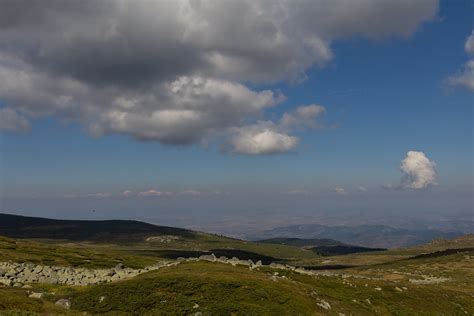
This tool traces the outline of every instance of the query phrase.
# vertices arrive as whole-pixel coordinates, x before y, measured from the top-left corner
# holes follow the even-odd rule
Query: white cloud
[[[359,192],[367,192],[367,188],[363,186],[358,186],[357,189]]]
[[[401,163],[400,170],[405,174],[402,180],[401,188],[414,189],[421,189],[426,188],[433,185],[437,185],[437,176],[435,168],[436,163],[428,158],[423,152],[415,151],[408,151],[406,156]]]
[[[178,192],[177,196],[201,196],[206,194],[200,191],[194,190],[190,189],[192,190],[186,190]]]
[[[471,33],[471,35],[466,39],[465,44],[465,52],[468,54],[474,54],[474,29]]]
[[[298,138],[294,136],[291,136],[279,130],[278,126],[277,126],[271,122],[258,122],[255,124],[242,127],[235,129],[234,134],[230,140],[233,152],[241,154],[252,155],[273,154],[287,152],[295,149],[299,142]]]
[[[111,193],[107,193],[99,192],[97,193],[87,194],[86,197],[103,198],[109,198],[113,196],[113,194]]]
[[[350,1],[344,0],[325,1],[299,0],[297,4],[288,0],[194,1],[183,0],[169,1],[107,1],[84,0],[80,1],[31,1],[27,11],[21,1],[0,1],[0,98],[8,107],[25,116],[24,120],[50,116],[69,122],[80,122],[94,137],[118,132],[140,140],[151,140],[166,144],[180,145],[201,143],[232,130],[237,130],[261,118],[267,110],[284,100],[276,91],[252,89],[247,82],[270,84],[283,80],[296,82],[305,78],[309,69],[315,66],[323,67],[334,59],[331,44],[336,40],[357,36],[369,39],[377,39],[393,36],[411,36],[422,23],[437,17],[438,0],[399,1],[379,0]],[[260,132],[243,132],[243,153],[274,153],[293,150],[299,141],[280,127]],[[316,127],[313,119],[315,107],[311,106],[306,113],[292,112],[280,122],[288,127],[298,122],[307,127]]]
[[[170,196],[174,194],[171,192],[166,192],[158,191],[154,189],[151,189],[146,191],[140,192],[136,195],[139,197],[151,197],[166,196]]]
[[[326,110],[323,106],[317,105],[311,104],[313,105],[301,106],[290,112],[284,113],[280,121],[280,125],[287,128],[313,128],[317,127],[316,120],[317,118],[326,112]]]
[[[133,191],[129,190],[127,190],[123,191],[120,195],[123,197],[130,197],[134,196],[134,195]]]
[[[300,195],[309,196],[314,194],[310,191],[302,189],[293,189],[295,190],[291,190],[287,192],[286,193],[286,194],[293,195]]]
[[[466,62],[462,70],[455,74],[447,78],[446,83],[451,86],[460,86],[472,91],[474,91],[474,59],[471,59]],[[473,30],[466,40],[464,45],[466,53],[470,55],[474,55],[474,32]]]
[[[17,113],[16,111],[10,108],[0,108],[0,131],[11,132],[25,132],[30,131],[30,126],[26,118]]]
[[[258,121],[257,123],[236,128],[231,131],[233,135],[230,140],[231,151],[239,154],[256,155],[264,155],[288,152],[295,150],[300,141],[298,137],[288,134],[295,129],[314,128],[318,127],[316,119],[327,111],[324,107],[317,105],[308,105],[306,106],[300,106],[290,112],[284,113],[278,124],[271,121]]]
[[[463,70],[457,74],[451,76],[447,79],[447,83],[452,86],[460,86],[468,89],[472,91],[474,91],[474,58],[473,60],[469,60],[464,66]]]
[[[347,191],[342,187],[341,186],[337,186],[334,188],[334,192],[335,192],[340,195],[347,195]]]

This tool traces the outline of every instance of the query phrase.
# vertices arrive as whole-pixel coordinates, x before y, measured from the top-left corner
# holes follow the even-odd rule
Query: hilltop
[[[62,220],[6,214],[0,214],[0,236],[5,236],[15,238],[26,238],[59,239],[78,241],[125,242],[132,242],[141,241],[151,236],[160,235],[164,235],[191,238],[197,237],[195,232],[186,229],[155,225],[138,221],[128,220]]]

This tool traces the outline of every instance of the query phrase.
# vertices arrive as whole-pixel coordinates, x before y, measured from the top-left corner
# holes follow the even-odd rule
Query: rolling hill
[[[329,256],[347,254],[365,252],[380,251],[387,250],[384,248],[373,248],[358,246],[347,244],[331,239],[313,239],[291,238],[276,238],[261,240],[257,242],[263,243],[278,244],[295,246],[312,251],[323,256]]]
[[[126,220],[62,220],[23,216],[7,214],[0,214],[0,236],[16,238],[26,238],[59,239],[77,241],[118,242],[135,242],[142,241],[150,236],[163,235],[190,238],[196,238],[196,232],[186,229],[155,225],[138,221]]]
[[[34,283],[23,286],[0,286],[0,314],[24,315],[85,315],[105,314],[114,315],[299,315],[437,315],[472,315],[474,311],[472,298],[474,279],[474,235],[448,240],[441,240],[412,249],[380,252],[386,257],[383,263],[371,259],[382,255],[369,254],[364,264],[335,271],[315,271],[311,274],[275,266],[263,266],[251,269],[244,265],[235,265],[204,261],[191,261],[165,267],[154,271],[144,272],[130,279],[94,285],[76,286]],[[94,260],[109,258],[109,248],[95,248],[91,243],[83,248],[69,246],[69,252],[54,252],[59,256],[85,256],[89,253],[95,255]],[[22,249],[13,249],[17,243],[35,243],[36,247],[44,246],[43,256],[52,255],[44,241],[21,241],[5,238],[7,248],[9,244],[12,252]],[[352,254],[338,257],[350,261],[365,254]],[[31,252],[24,252],[24,260],[31,256]],[[0,253],[0,262],[5,252],[3,247]],[[125,250],[121,256],[131,255]],[[405,260],[400,260],[400,255],[404,256]],[[122,260],[119,256],[113,260]]]

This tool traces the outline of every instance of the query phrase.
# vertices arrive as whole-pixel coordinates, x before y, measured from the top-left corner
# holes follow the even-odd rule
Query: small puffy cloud
[[[99,192],[97,193],[87,194],[87,197],[102,198],[109,198],[113,196],[113,194],[111,193],[107,193]]]
[[[204,193],[200,191],[194,190],[185,190],[177,193],[178,196],[200,196],[204,195]]]
[[[448,85],[453,86],[460,86],[468,89],[472,91],[474,91],[474,58],[473,60],[469,60],[464,66],[463,70],[457,74],[450,76],[447,80]]]
[[[409,189],[423,189],[433,185],[437,185],[437,176],[435,168],[436,163],[428,158],[423,152],[415,151],[409,151],[406,156],[401,163],[400,170],[405,174],[402,180],[401,187]]]
[[[466,39],[465,46],[465,52],[468,54],[473,54],[474,56],[474,29],[471,33],[471,35]]]
[[[313,105],[301,106],[290,112],[283,114],[283,115],[280,121],[280,125],[287,128],[313,128],[317,127],[316,120],[317,118],[326,112],[326,110],[323,106],[317,105],[311,104]]]
[[[474,91],[474,60],[471,56],[471,59],[466,62],[462,70],[457,73],[452,75],[446,79],[446,83],[450,86],[458,86],[463,87],[471,91]],[[474,31],[472,31],[470,36],[466,39],[464,47],[467,54],[474,56]]]
[[[11,132],[26,132],[30,130],[30,126],[26,118],[17,113],[16,111],[10,108],[0,108],[0,131]]]
[[[133,191],[129,190],[127,190],[123,191],[120,195],[123,197],[130,197],[134,196],[134,195]]]
[[[284,132],[279,130],[277,126],[270,122],[258,122],[257,124],[241,127],[235,130],[235,132],[230,141],[232,147],[232,151],[239,154],[252,155],[265,155],[288,152],[295,149],[299,142],[299,137],[291,136]]]
[[[310,191],[302,189],[293,189],[295,190],[291,190],[287,192],[286,193],[286,194],[291,195],[298,195],[309,196],[314,194]]]
[[[229,142],[232,148],[231,151],[235,153],[249,155],[264,155],[288,152],[295,150],[300,141],[298,137],[290,135],[291,130],[310,128],[315,128],[318,126],[316,120],[320,116],[324,114],[326,110],[323,106],[311,104],[313,105],[300,106],[290,112],[284,113],[278,123],[271,121],[258,121],[257,123],[232,129],[232,136]]]
[[[362,192],[367,192],[367,188],[363,186],[358,186],[357,189],[357,191]]]
[[[334,188],[334,192],[335,192],[340,195],[347,195],[347,191],[342,187],[341,186],[337,186]]]
[[[152,189],[150,189],[150,190],[137,193],[138,197],[154,197],[166,195],[166,193],[164,192],[159,191]]]

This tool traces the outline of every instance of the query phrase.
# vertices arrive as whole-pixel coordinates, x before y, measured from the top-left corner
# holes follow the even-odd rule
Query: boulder
[[[44,295],[43,293],[39,292],[32,292],[29,296],[30,298],[34,298],[41,299]]]
[[[62,307],[66,309],[70,309],[71,305],[71,303],[69,299],[59,299],[55,304]]]

